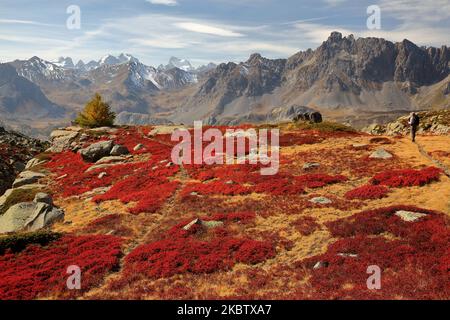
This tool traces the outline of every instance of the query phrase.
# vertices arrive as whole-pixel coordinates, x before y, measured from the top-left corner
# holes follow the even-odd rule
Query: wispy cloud
[[[206,34],[214,35],[224,37],[240,37],[244,36],[243,34],[227,29],[224,28],[206,24],[191,22],[180,22],[173,24],[177,27],[188,31]]]
[[[175,0],[145,0],[148,2],[152,4],[159,5],[174,6],[178,5],[178,2]]]

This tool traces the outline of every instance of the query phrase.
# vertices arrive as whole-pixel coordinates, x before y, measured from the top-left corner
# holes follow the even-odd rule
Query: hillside
[[[276,176],[261,176],[257,165],[176,166],[169,157],[174,143],[170,141],[170,134],[176,127],[155,126],[104,128],[89,130],[73,127],[53,132],[52,148],[40,155],[24,176],[35,177],[30,183],[15,188],[15,198],[0,197],[0,229],[5,230],[13,205],[22,201],[29,202],[28,206],[42,206],[57,219],[39,221],[49,226],[52,233],[39,231],[26,234],[22,232],[0,236],[0,299],[43,299],[66,298],[97,299],[351,299],[449,299],[450,179],[443,170],[450,167],[450,137],[446,135],[419,135],[416,146],[405,136],[375,136],[355,131],[340,125],[326,122],[322,124],[287,123],[280,125],[280,170]],[[77,264],[82,270],[82,290],[67,290],[66,285],[66,267]],[[367,290],[367,268],[375,264],[382,269],[382,290]],[[32,191],[25,196],[19,191],[22,187]],[[440,167],[432,160],[439,159]]]

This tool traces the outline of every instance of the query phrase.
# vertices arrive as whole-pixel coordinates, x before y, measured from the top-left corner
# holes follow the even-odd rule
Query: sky
[[[171,56],[188,59],[197,66],[211,62],[245,61],[253,53],[257,52],[269,58],[286,58],[299,51],[318,47],[334,31],[339,31],[345,35],[353,34],[357,37],[377,36],[393,41],[400,41],[406,38],[419,45],[432,46],[450,45],[450,0],[261,0],[59,0],[0,0],[0,62],[29,58],[35,56],[52,61],[61,56],[71,56],[75,63],[81,58],[84,62],[96,60],[107,54],[129,53],[149,65],[166,64]],[[381,29],[370,30],[367,26],[367,7],[376,4],[380,9]],[[67,28],[67,20],[71,18],[73,11],[67,13],[68,8],[74,5],[80,9],[80,29]]]

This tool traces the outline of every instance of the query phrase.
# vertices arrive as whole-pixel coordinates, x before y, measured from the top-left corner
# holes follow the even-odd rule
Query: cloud
[[[46,26],[52,26],[51,24],[47,24],[34,21],[26,20],[7,19],[0,19],[0,24],[14,24],[27,25]]]
[[[180,22],[173,25],[177,26],[177,27],[188,31],[206,34],[219,36],[224,37],[240,37],[244,36],[243,34],[227,29],[220,27],[205,24],[192,22]]]
[[[348,0],[323,0],[324,2],[330,6],[332,6],[332,7],[340,5],[346,2]]]
[[[148,2],[152,4],[159,5],[174,6],[178,5],[178,4],[177,0],[145,0]]]

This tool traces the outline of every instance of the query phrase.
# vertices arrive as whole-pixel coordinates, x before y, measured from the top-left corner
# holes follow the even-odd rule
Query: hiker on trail
[[[411,127],[411,136],[412,142],[415,142],[415,138],[418,126],[419,126],[420,119],[418,115],[414,112],[412,112],[409,119],[409,124]]]

